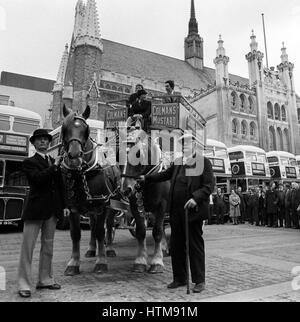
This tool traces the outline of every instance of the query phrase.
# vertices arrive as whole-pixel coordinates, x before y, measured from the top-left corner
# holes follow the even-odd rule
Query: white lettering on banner
[[[0,291],[5,291],[6,289],[6,272],[4,268],[5,267],[0,266]]]

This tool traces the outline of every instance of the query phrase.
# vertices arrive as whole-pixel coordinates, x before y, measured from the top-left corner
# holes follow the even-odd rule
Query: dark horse
[[[164,267],[163,260],[163,243],[165,242],[164,225],[164,218],[167,206],[167,200],[170,187],[170,182],[156,183],[141,187],[136,179],[141,175],[152,173],[156,173],[162,170],[163,164],[161,156],[161,151],[159,145],[153,141],[141,130],[136,129],[129,132],[125,141],[127,154],[124,168],[122,172],[122,184],[121,188],[123,193],[129,198],[131,211],[136,221],[136,236],[138,243],[138,253],[134,265],[134,272],[142,272],[146,271],[147,267],[146,227],[145,222],[145,212],[151,212],[154,218],[152,234],[155,243],[154,254],[150,263],[149,273],[158,273],[162,272]]]
[[[100,153],[97,153],[98,145],[89,137],[89,127],[86,121],[90,115],[90,109],[89,105],[80,116],[64,106],[63,111],[64,119],[62,127],[63,157],[62,167],[66,193],[67,204],[71,211],[70,218],[70,230],[72,241],[72,255],[65,271],[65,275],[72,276],[80,273],[80,241],[81,237],[80,214],[87,213],[93,217],[93,224],[91,228],[97,240],[98,248],[98,252],[94,272],[99,273],[107,272],[108,268],[105,250],[105,221],[111,210],[108,207],[109,200],[117,191],[120,184],[120,172],[118,167],[113,165],[100,163],[98,159]]]

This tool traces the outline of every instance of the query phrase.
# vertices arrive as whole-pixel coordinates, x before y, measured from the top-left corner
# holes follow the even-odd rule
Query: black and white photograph
[[[134,319],[149,318],[199,318],[203,311],[201,302],[300,302],[300,36],[300,0],[209,0],[0,0],[0,303],[78,302],[96,305],[97,310],[86,308],[86,317]]]

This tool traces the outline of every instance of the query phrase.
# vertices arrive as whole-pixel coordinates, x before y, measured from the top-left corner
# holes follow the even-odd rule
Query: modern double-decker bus
[[[268,185],[271,177],[268,163],[267,162],[266,153],[263,149],[253,146],[241,145],[229,148],[228,149],[229,157],[231,164],[232,178],[230,181],[230,185],[233,187],[241,187],[243,192],[245,192],[252,188],[259,186],[260,187]]]
[[[269,164],[271,177],[274,181],[279,182],[285,183],[289,182],[298,181],[299,179],[299,169],[297,164],[297,160],[294,154],[288,152],[282,151],[271,151],[267,153],[267,159]]]
[[[40,115],[34,112],[24,109],[16,107],[4,105],[0,105],[0,224],[7,224],[14,223],[22,225],[21,217],[25,201],[28,191],[28,183],[24,173],[22,171],[22,161],[29,156],[30,152],[29,138],[34,131],[42,126],[42,120]]]
[[[210,139],[207,139],[205,148],[204,155],[211,161],[214,174],[216,178],[216,186],[221,188],[224,193],[230,193],[230,180],[232,175],[231,171],[231,167],[229,158],[227,146],[222,142]]]

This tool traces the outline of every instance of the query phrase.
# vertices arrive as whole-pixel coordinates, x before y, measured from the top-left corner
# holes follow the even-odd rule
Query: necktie
[[[50,168],[51,165],[52,167],[52,163],[48,155],[45,155],[45,159],[47,162]]]

